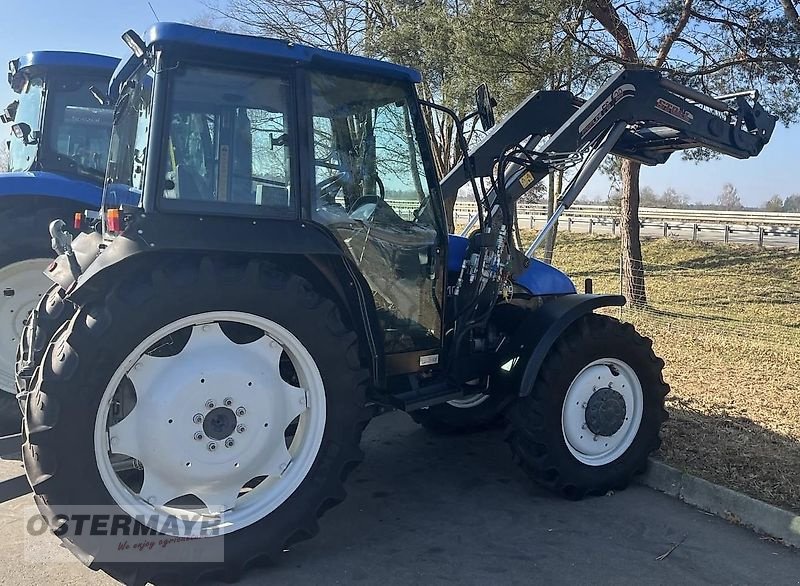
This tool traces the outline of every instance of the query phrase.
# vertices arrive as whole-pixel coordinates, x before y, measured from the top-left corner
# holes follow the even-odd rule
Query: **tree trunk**
[[[547,217],[548,221],[555,211],[557,198],[561,195],[563,180],[563,171],[554,171],[549,175],[548,186]],[[556,222],[545,240],[545,250],[542,260],[548,264],[552,264],[558,228],[558,222]]]
[[[645,283],[645,275],[641,249],[639,217],[640,183],[640,174],[641,164],[623,158],[621,165],[621,221],[620,226],[623,281],[623,292],[632,306],[641,308],[647,306],[647,299]]]

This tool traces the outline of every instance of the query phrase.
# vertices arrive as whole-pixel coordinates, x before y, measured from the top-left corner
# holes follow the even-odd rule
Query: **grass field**
[[[667,401],[671,417],[664,430],[664,443],[658,456],[678,468],[800,513],[800,254],[783,250],[758,250],[754,247],[711,245],[661,239],[643,242],[647,280],[648,308],[642,311],[626,309],[616,315],[635,324],[640,331],[653,339],[656,352],[666,360],[665,376],[672,389]],[[571,275],[580,289],[585,277],[593,277],[595,292],[619,292],[619,240],[611,237],[560,234],[554,264]]]

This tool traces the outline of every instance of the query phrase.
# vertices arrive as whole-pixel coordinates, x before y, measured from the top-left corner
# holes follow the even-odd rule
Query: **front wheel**
[[[632,326],[607,316],[590,314],[577,321],[563,334],[550,351],[529,394],[516,400],[509,410],[510,425],[508,438],[515,459],[534,480],[567,498],[578,499],[588,494],[601,494],[626,487],[635,475],[646,468],[648,455],[660,446],[659,430],[667,415],[663,402],[669,390],[662,377],[663,361],[653,353],[651,341],[638,334]]]
[[[81,555],[91,554],[93,565],[119,578],[146,581],[163,575],[191,583],[208,574],[235,580],[252,562],[277,556],[289,543],[315,535],[318,516],[344,498],[343,480],[362,456],[357,443],[366,421],[364,408],[367,373],[360,365],[357,336],[344,325],[336,305],[315,291],[303,278],[282,274],[262,263],[229,264],[206,260],[198,264],[183,262],[158,268],[146,283],[131,280],[116,287],[104,301],[80,308],[68,327],[51,342],[36,374],[26,408],[27,443],[22,447],[26,471],[45,519],[54,519],[82,504],[132,520],[134,526],[167,538],[195,537],[182,549],[142,561],[123,558],[115,549],[120,539],[56,533]]]

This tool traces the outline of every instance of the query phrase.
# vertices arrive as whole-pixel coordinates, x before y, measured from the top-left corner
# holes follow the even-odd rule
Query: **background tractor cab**
[[[25,319],[50,283],[42,274],[52,257],[52,251],[41,235],[46,233],[49,222],[55,218],[64,218],[72,228],[74,213],[99,208],[106,165],[113,107],[99,102],[89,89],[94,86],[104,93],[111,75],[119,63],[117,59],[100,55],[69,52],[42,51],[29,53],[9,63],[8,82],[18,97],[3,112],[1,121],[12,124],[8,140],[9,170],[0,175],[0,282],[4,294],[0,298],[0,433],[18,431],[19,415],[14,396],[14,356]]]

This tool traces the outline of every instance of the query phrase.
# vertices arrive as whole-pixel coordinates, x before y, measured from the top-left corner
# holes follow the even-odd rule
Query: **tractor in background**
[[[20,416],[15,394],[15,374],[14,359],[25,321],[51,282],[41,274],[52,260],[52,249],[40,236],[54,218],[67,218],[72,227],[75,212],[99,208],[107,160],[113,109],[104,99],[110,77],[119,63],[118,59],[99,55],[70,52],[40,51],[27,54],[9,63],[8,82],[18,98],[6,107],[0,118],[12,126],[8,141],[9,171],[0,175],[0,304],[0,435],[20,432]]]

